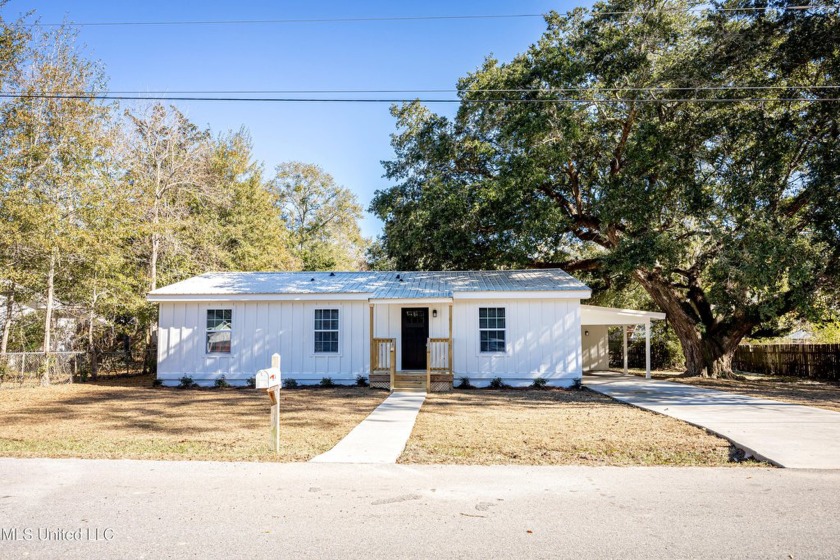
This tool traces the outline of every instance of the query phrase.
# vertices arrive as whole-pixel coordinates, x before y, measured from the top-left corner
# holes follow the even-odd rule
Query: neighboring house
[[[65,305],[60,301],[54,299],[53,310],[53,325],[51,350],[55,352],[69,352],[74,350],[74,343],[80,322],[72,308]],[[44,313],[46,306],[42,298],[35,296],[23,302],[17,301],[13,302],[13,320],[17,320],[23,317],[27,317],[36,313]],[[0,296],[0,328],[5,325],[7,309],[7,296]]]
[[[232,384],[243,383],[269,364],[272,353],[280,353],[282,378],[313,385],[328,376],[337,384],[354,384],[358,376],[369,377],[372,387],[451,389],[454,380],[467,376],[473,385],[484,386],[497,376],[511,386],[526,386],[541,377],[554,386],[570,386],[580,381],[585,362],[600,352],[581,345],[591,325],[646,324],[665,315],[581,306],[581,300],[590,297],[590,288],[561,270],[439,272],[338,272],[208,273],[150,292],[148,300],[160,304],[157,377],[171,386],[187,375],[200,385],[210,385],[223,375]],[[601,329],[595,337],[593,328],[592,344],[601,345]],[[606,369],[608,363],[595,360],[598,369]]]

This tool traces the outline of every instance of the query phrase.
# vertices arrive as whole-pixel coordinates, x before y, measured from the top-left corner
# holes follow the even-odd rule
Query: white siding
[[[375,304],[374,309],[374,337],[379,338],[395,338],[397,346],[396,350],[397,368],[402,369],[401,317],[403,308],[429,308],[429,337],[434,338],[445,338],[449,336],[449,304],[443,304]],[[438,316],[433,318],[433,310],[437,310]],[[369,348],[369,339],[366,343],[366,348]]]
[[[524,300],[480,300],[456,301],[454,308],[454,374],[456,378],[467,376],[474,385],[485,386],[493,377],[501,377],[505,382],[514,386],[526,386],[538,377],[546,378],[550,384],[568,386],[581,377],[581,356],[580,305],[577,299],[528,299]],[[479,321],[479,307],[504,307],[506,311],[506,351],[502,353],[480,353]]]
[[[223,374],[229,382],[244,381],[269,364],[271,353],[280,352],[283,377],[316,384],[322,377],[332,377],[336,383],[354,383],[357,375],[369,375],[369,305],[367,301],[309,301],[234,302],[222,303],[191,302],[185,303],[160,303],[158,377],[172,384],[186,374],[201,384],[210,384]],[[538,377],[546,378],[551,385],[569,385],[581,377],[582,361],[581,346],[580,303],[578,299],[470,299],[455,301],[453,309],[453,356],[455,377],[468,376],[473,384],[481,386],[498,376],[513,386],[526,386]],[[449,304],[378,304],[374,306],[374,336],[397,339],[397,368],[401,367],[401,308],[406,307],[429,307],[430,337],[447,337],[449,333]],[[479,345],[478,307],[504,307],[506,311],[506,352],[491,354],[481,353]],[[227,355],[207,355],[204,349],[206,310],[233,309],[231,353]],[[316,308],[340,308],[339,354],[314,354],[314,312]]]
[[[256,371],[269,366],[271,353],[280,352],[282,360],[281,369],[285,378],[292,378],[304,383],[317,383],[322,377],[332,377],[336,383],[354,383],[357,375],[367,375],[369,364],[368,304],[363,301],[290,302],[178,303],[161,303],[158,342],[158,378],[167,381],[176,381],[186,375],[192,377],[196,383],[207,385],[224,374],[228,381],[244,381],[255,375]],[[232,309],[232,337],[230,355],[206,354],[205,349],[205,335],[206,313],[207,309]],[[314,354],[314,312],[315,308],[336,308],[340,310],[339,352],[335,354]]]

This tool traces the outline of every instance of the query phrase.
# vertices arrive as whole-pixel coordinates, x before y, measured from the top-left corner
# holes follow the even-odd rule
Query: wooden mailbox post
[[[276,453],[279,454],[280,450],[280,407],[281,369],[280,370],[281,358],[279,354],[276,353],[272,355],[270,368],[258,371],[256,375],[256,388],[265,390],[269,397],[271,402],[271,441]]]

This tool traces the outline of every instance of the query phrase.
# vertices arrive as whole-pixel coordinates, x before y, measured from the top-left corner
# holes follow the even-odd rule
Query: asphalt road
[[[488,467],[54,460],[38,459],[0,459],[0,558],[538,558],[828,558],[840,556],[840,472],[749,468],[658,468]]]

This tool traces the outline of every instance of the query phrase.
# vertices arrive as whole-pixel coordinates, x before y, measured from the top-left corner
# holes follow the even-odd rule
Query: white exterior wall
[[[369,353],[368,305],[366,301],[262,301],[161,303],[158,336],[158,364],[157,377],[167,384],[176,384],[185,374],[201,385],[210,385],[223,374],[231,384],[243,383],[260,369],[270,367],[270,356],[277,351],[282,357],[281,369],[283,378],[293,378],[302,383],[317,383],[324,377],[331,377],[335,383],[353,384],[357,375],[368,375]],[[207,309],[232,309],[231,354],[206,354],[205,349],[206,313]],[[314,312],[316,308],[339,308],[339,354],[314,354]]]
[[[531,384],[534,378],[541,377],[547,379],[549,385],[570,386],[582,376],[580,316],[580,301],[575,299],[456,300],[453,313],[454,321],[453,361],[456,384],[459,377],[468,376],[472,384],[480,387],[488,384],[495,377],[500,377],[511,386],[526,386]],[[506,311],[506,351],[502,353],[480,353],[479,307],[504,307]]]
[[[201,385],[210,385],[223,374],[231,384],[243,383],[260,369],[270,366],[270,355],[278,351],[282,359],[281,370],[284,379],[292,378],[301,383],[317,383],[324,377],[331,377],[335,383],[353,384],[357,375],[369,376],[369,304],[366,300],[346,301],[316,301],[161,302],[158,337],[158,377],[168,385],[177,384],[181,377],[188,376]],[[496,376],[513,386],[527,386],[537,377],[545,378],[551,386],[569,386],[582,377],[580,303],[579,299],[456,299],[453,304],[453,362],[455,380],[466,375],[475,386],[485,386]],[[425,307],[429,308],[430,338],[449,337],[449,303],[401,304],[375,304],[374,309],[374,337],[397,339],[397,369],[401,369],[401,309],[407,307]],[[480,307],[504,307],[506,311],[506,352],[480,353],[478,317]],[[230,354],[206,354],[205,349],[206,313],[207,309],[232,309],[232,337]],[[314,312],[316,308],[340,308],[339,354],[314,354]]]
[[[397,369],[402,370],[402,359],[401,320],[403,308],[429,308],[429,338],[447,338],[449,334],[449,303],[433,304],[419,304],[374,304],[374,338],[396,338],[396,346]],[[433,310],[437,310],[439,316],[433,317]],[[369,348],[369,339],[366,343],[366,348]],[[453,331],[457,330],[453,323]]]
[[[582,335],[583,371],[603,371],[609,369],[609,350],[608,327],[600,325],[590,325],[581,327]]]

